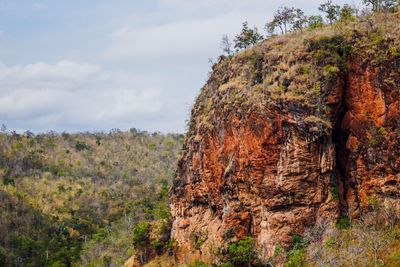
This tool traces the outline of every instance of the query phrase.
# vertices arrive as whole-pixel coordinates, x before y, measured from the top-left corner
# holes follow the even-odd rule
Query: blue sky
[[[41,132],[50,130],[75,132],[80,131],[107,131],[113,128],[126,130],[132,127],[148,131],[177,132],[183,133],[195,98],[207,78],[210,67],[209,58],[216,58],[220,53],[220,41],[223,34],[233,36],[240,31],[242,21],[247,21],[261,30],[277,8],[282,5],[300,7],[309,14],[315,14],[320,1],[308,0],[287,1],[265,0],[155,0],[138,1],[134,0],[56,0],[40,1],[18,0],[0,0],[0,122],[15,130]],[[358,1],[337,0],[337,4],[358,4]]]

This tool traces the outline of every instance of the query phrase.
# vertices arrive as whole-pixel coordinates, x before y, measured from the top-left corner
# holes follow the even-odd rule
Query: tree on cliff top
[[[266,24],[265,28],[270,35],[274,35],[277,28],[280,30],[281,34],[285,34],[291,31],[292,29],[297,30],[302,30],[307,22],[307,18],[302,10],[297,8],[292,7],[282,6],[275,12],[273,20]]]
[[[363,0],[363,3],[368,6],[370,6],[372,7],[372,11],[377,12],[383,11],[383,10],[392,8],[400,5],[400,1],[398,0]]]
[[[340,13],[340,6],[332,3],[332,0],[327,0],[326,2],[320,5],[319,10],[322,12],[326,13],[326,18],[328,21],[330,25],[331,25],[338,20]]]
[[[256,44],[263,39],[263,36],[259,33],[257,28],[255,27],[252,29],[249,28],[248,23],[247,21],[242,24],[242,30],[240,34],[236,35],[235,39],[234,40],[235,44],[234,47],[238,50],[245,49],[250,47]]]

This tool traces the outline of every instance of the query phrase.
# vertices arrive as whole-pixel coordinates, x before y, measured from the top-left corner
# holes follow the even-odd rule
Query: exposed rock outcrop
[[[254,236],[261,258],[273,256],[276,246],[287,248],[291,245],[293,233],[302,235],[306,229],[318,224],[333,225],[340,216],[360,217],[368,208],[368,198],[376,194],[384,203],[391,202],[399,208],[400,190],[400,138],[400,56],[391,47],[400,47],[396,28],[373,32],[382,36],[382,42],[370,46],[371,33],[362,22],[353,27],[350,35],[332,29],[316,32],[299,33],[273,38],[232,58],[223,58],[214,66],[212,75],[196,101],[184,149],[184,154],[179,163],[177,174],[171,193],[171,206],[173,217],[173,237],[185,251],[182,256],[207,259],[212,258],[218,248],[231,241],[250,236]],[[393,14],[392,19],[400,21],[399,14]]]

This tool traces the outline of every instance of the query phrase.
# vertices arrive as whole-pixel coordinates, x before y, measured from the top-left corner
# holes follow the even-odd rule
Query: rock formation
[[[173,216],[172,236],[185,251],[182,256],[206,259],[212,258],[218,248],[231,241],[250,236],[254,237],[261,257],[266,258],[273,254],[277,246],[287,248],[291,246],[293,233],[302,235],[307,228],[324,224],[329,229],[341,215],[358,219],[369,207],[369,198],[376,195],[384,203],[400,204],[400,112],[400,50],[399,29],[389,26],[383,29],[370,28],[370,23],[363,21],[338,29],[327,27],[321,30],[298,32],[283,36],[274,37],[233,57],[221,57],[194,106],[183,153],[171,193],[171,208]],[[399,13],[391,15],[391,20],[400,22]]]

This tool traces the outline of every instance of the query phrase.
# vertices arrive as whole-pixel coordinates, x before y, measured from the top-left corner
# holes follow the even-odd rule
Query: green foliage
[[[274,257],[281,255],[284,253],[285,253],[285,249],[278,245],[275,249],[274,253]]]
[[[331,187],[331,191],[332,197],[334,201],[339,201],[339,190],[337,186],[333,186],[335,187]]]
[[[333,247],[336,243],[335,239],[333,237],[329,237],[329,239],[328,237],[324,243],[324,246],[329,248]]]
[[[368,197],[368,204],[375,210],[379,210],[383,205],[381,200],[378,195],[374,194]]]
[[[292,233],[293,244],[293,248],[296,249],[300,249],[305,247],[306,245],[306,243],[302,237],[295,233]]]
[[[249,264],[254,260],[255,260],[257,255],[255,249],[254,239],[250,237],[246,237],[245,239],[234,242],[229,245],[227,250],[225,264],[229,264],[224,266],[241,266],[245,264]]]
[[[157,147],[157,145],[153,143],[150,143],[148,146],[150,150],[155,150]]]
[[[390,51],[390,54],[394,57],[400,57],[400,52],[398,48],[396,47],[391,47],[389,51]]]
[[[6,266],[24,253],[18,248],[30,244],[26,240],[32,240],[37,248],[37,253],[25,254],[24,264],[40,262],[34,266],[43,266],[42,261],[48,251],[49,255],[48,266],[69,266],[73,265],[94,266],[103,266],[103,259],[111,258],[111,266],[121,266],[133,250],[132,235],[133,226],[144,220],[167,220],[171,217],[168,206],[168,189],[172,181],[176,162],[183,139],[183,135],[171,134],[151,134],[136,130],[128,132],[113,131],[108,134],[102,133],[57,134],[53,132],[46,134],[23,134],[0,133],[0,180],[7,185],[0,185],[0,197],[3,201],[0,205],[1,214],[0,219],[0,252],[4,251]],[[165,231],[155,235],[156,239],[151,241],[155,247],[165,246],[165,232],[170,229],[165,225]],[[29,238],[22,242],[18,241],[11,245],[12,236]],[[153,150],[149,148],[149,144],[158,144]],[[1,196],[6,193],[7,199]]]
[[[145,246],[148,244],[149,240],[149,228],[150,226],[148,222],[140,222],[133,228],[132,235],[132,242],[134,246],[134,247],[138,248],[139,247]]]
[[[208,265],[204,262],[200,260],[196,260],[192,263],[188,265],[190,266],[187,267],[208,267]]]
[[[346,4],[340,9],[340,21],[346,23],[352,21],[356,20],[355,19],[354,15],[355,11],[350,5]]]
[[[287,259],[283,266],[286,267],[296,267],[305,266],[306,260],[306,254],[305,249],[307,244],[303,238],[295,233],[293,233],[292,236],[293,241],[293,245],[292,249],[289,250],[287,254]]]
[[[396,0],[363,0],[363,3],[368,6],[372,6],[371,7],[374,12],[378,12],[392,8],[399,4],[398,3],[398,1],[396,4]]]
[[[319,66],[323,66],[325,75],[328,77],[328,83],[332,83],[340,72],[347,72],[347,67],[348,60],[354,53],[354,49],[353,45],[347,42],[344,37],[340,36],[335,36],[333,37],[322,37],[315,40],[310,40],[306,41],[309,51],[312,52],[316,62],[315,63]]]
[[[327,0],[326,2],[320,5],[319,10],[320,11],[325,13],[326,18],[331,25],[336,21],[337,21],[340,15],[340,6],[332,3],[332,0]]]
[[[342,216],[340,217],[339,217],[335,225],[336,225],[336,228],[341,230],[348,229],[349,229],[351,225],[350,218],[347,216]]]
[[[378,130],[378,134],[380,134],[382,136],[386,136],[388,134],[385,128],[384,127],[380,127]]]
[[[15,185],[14,179],[10,178],[12,177],[7,176],[3,178],[3,185]]]
[[[306,260],[306,254],[304,249],[293,249],[288,252],[287,259],[283,266],[286,267],[298,267],[305,266]]]
[[[244,22],[242,25],[242,30],[240,34],[236,35],[235,39],[234,40],[235,45],[233,46],[238,50],[245,49],[254,45],[263,39],[262,35],[258,33],[258,30],[255,26],[253,29],[249,29],[248,22]]]
[[[279,29],[281,34],[285,34],[293,30],[302,30],[307,22],[307,18],[302,10],[297,8],[297,9],[292,7],[282,6],[275,12],[274,17],[272,21],[267,23],[265,27],[270,35],[274,35],[277,29]]]
[[[340,70],[338,67],[330,65],[328,65],[324,67],[325,75],[327,78],[333,80],[331,79],[336,79],[338,74],[339,74]]]
[[[84,142],[80,141],[77,141],[76,146],[75,144],[75,149],[78,151],[89,150],[90,148],[90,146]]]
[[[322,16],[318,15],[314,15],[309,17],[307,22],[310,29],[315,29],[323,27],[323,20]]]

